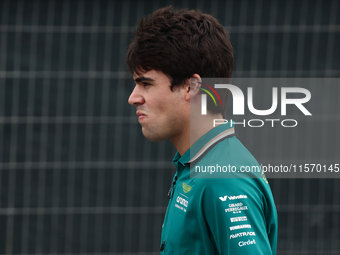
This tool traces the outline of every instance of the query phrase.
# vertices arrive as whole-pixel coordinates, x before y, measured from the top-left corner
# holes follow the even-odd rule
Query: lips
[[[146,116],[146,114],[142,112],[138,111],[136,113],[138,117],[139,122],[140,121],[143,120]]]
[[[141,116],[146,116],[146,114],[140,111],[137,111],[136,113],[138,117]]]

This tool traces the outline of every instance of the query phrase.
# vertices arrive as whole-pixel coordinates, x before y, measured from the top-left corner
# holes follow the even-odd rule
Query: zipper
[[[161,248],[160,246],[160,251],[163,251],[164,249],[165,243],[165,239],[162,243]]]
[[[173,193],[172,190],[173,192],[178,178],[176,174],[175,179],[172,184],[168,192],[168,194],[167,194],[169,199],[172,198]]]
[[[176,175],[174,180],[171,185],[167,195],[168,195],[169,201],[167,210],[166,214],[168,214],[167,217],[168,215],[166,222],[164,222],[163,229],[162,231],[164,231],[164,238],[167,238],[169,227],[169,222],[171,222],[172,217],[173,213],[172,202],[172,198],[175,190],[176,184],[176,183],[178,179],[177,175]],[[165,247],[165,240],[163,240],[160,249],[160,251],[164,251]]]

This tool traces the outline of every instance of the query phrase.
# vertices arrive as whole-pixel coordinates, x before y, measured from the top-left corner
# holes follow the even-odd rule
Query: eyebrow
[[[145,81],[156,81],[153,79],[148,77],[142,76],[139,77],[135,79],[135,82],[138,83]]]

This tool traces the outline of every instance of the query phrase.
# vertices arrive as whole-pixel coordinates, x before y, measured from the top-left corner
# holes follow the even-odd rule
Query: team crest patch
[[[183,188],[183,190],[186,194],[187,193],[191,190],[192,187],[189,185],[183,182],[183,186],[182,184]]]

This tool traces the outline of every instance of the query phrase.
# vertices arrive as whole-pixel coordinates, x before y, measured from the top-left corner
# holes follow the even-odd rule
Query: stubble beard
[[[149,125],[142,127],[142,132],[145,137],[150,141],[154,142],[158,142],[166,140],[170,140],[177,135],[178,135],[179,131],[180,130],[178,130],[181,125],[181,123],[179,119],[174,116],[173,117],[173,118],[168,119],[165,123],[157,124],[153,123]]]

